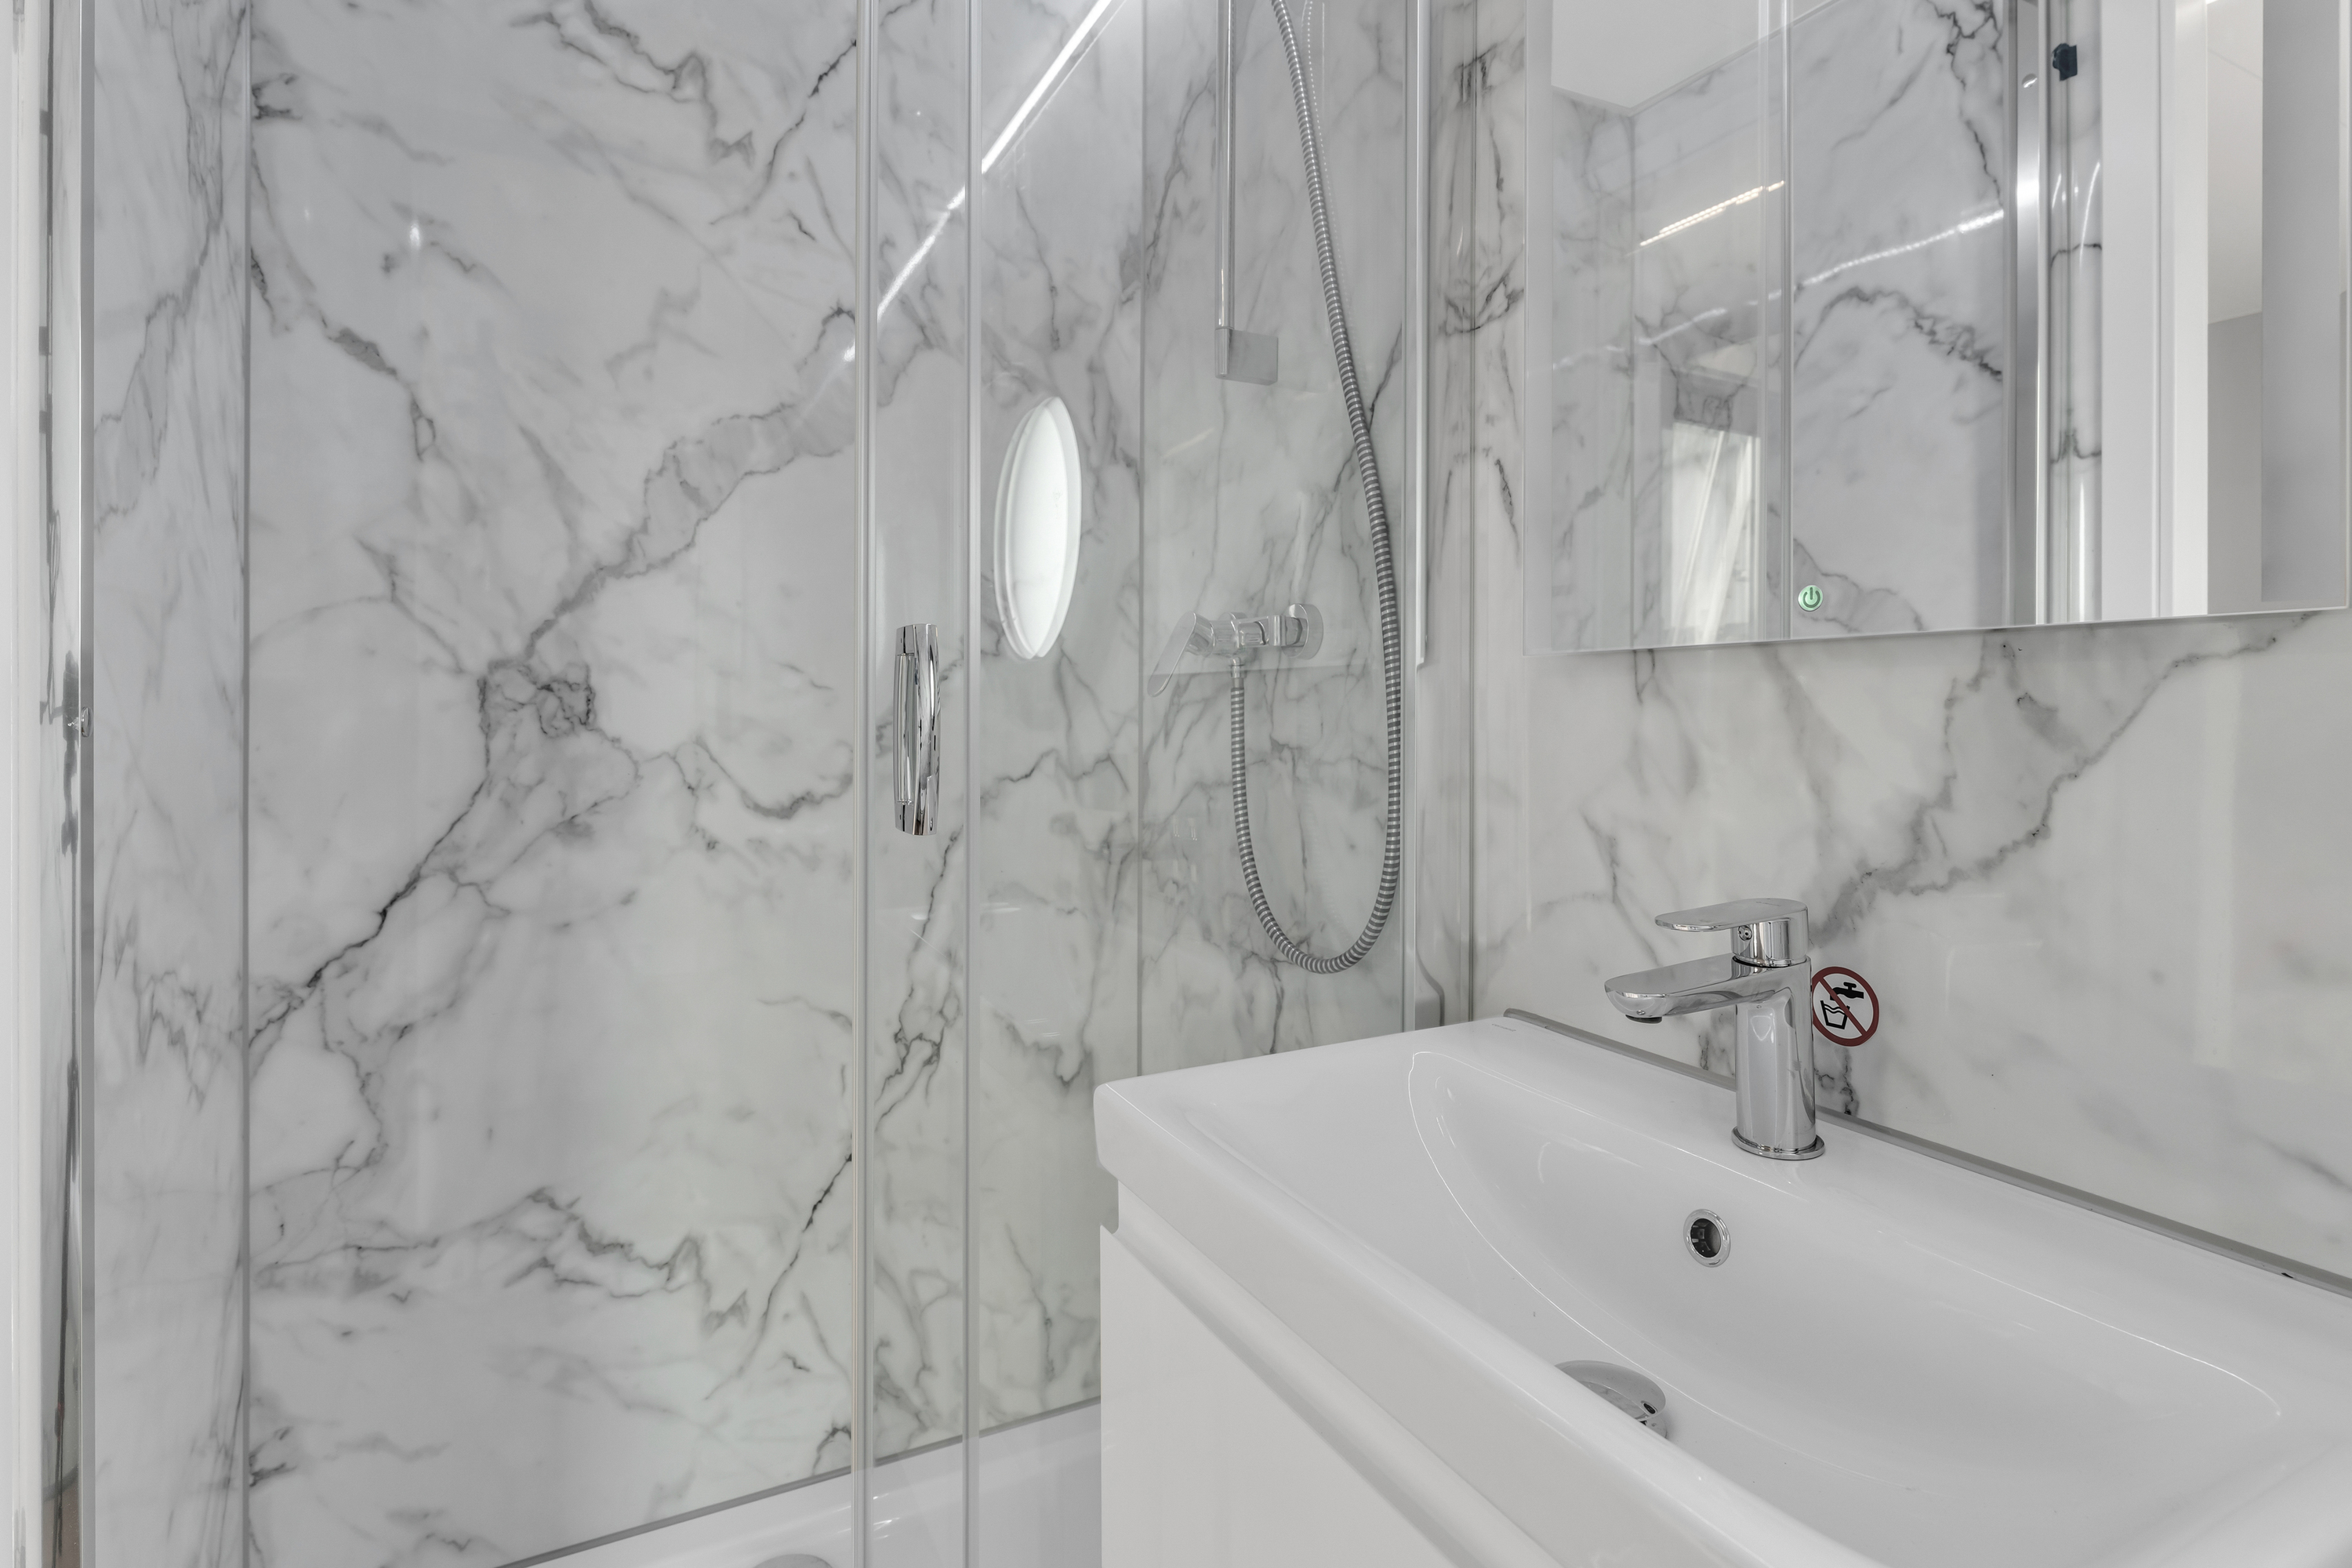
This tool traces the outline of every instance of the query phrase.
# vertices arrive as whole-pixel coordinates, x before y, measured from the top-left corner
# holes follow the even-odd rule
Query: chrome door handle
[[[940,778],[940,750],[938,730],[938,637],[935,625],[918,623],[899,627],[896,673],[896,749],[895,795],[898,827],[904,832],[920,837],[936,829]]]

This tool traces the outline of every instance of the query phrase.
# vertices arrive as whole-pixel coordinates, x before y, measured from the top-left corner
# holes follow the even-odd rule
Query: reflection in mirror
[[[1082,468],[1074,426],[1063,400],[1050,396],[1030,410],[1014,432],[1001,475],[996,512],[994,576],[1000,621],[1011,653],[1024,659],[1041,658],[1055,645],[1068,612],[1074,592],[1082,531]]]
[[[2214,0],[2179,11],[2169,39],[2178,88],[2168,118],[2180,195],[2171,236],[2177,273],[2174,510],[2180,596],[2213,612],[2339,603],[2343,543],[2334,525],[2344,505],[2341,441],[2344,310],[2343,58],[2347,30],[2340,0]]]
[[[1530,346],[1550,371],[1550,397],[1531,400],[1527,445],[1540,502],[1529,540],[1527,621],[1531,648],[1569,650],[2143,618],[2343,605],[2346,599],[2347,0],[2226,0],[2152,7],[2134,0],[1986,0],[1953,10],[1919,0],[1552,0],[1552,90],[1530,100],[1531,144],[1550,149],[1551,179],[1534,181],[1528,221],[1549,262],[1529,269]]]

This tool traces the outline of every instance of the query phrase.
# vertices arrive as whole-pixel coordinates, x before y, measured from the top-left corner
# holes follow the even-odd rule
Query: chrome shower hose
[[[1294,942],[1275,915],[1264,888],[1253,842],[1247,789],[1244,691],[1241,661],[1234,664],[1230,697],[1230,767],[1236,847],[1250,898],[1265,931],[1282,960],[1314,973],[1338,973],[1359,963],[1376,944],[1394,908],[1402,875],[1402,652],[1399,598],[1388,513],[1346,318],[1325,190],[1323,153],[1307,65],[1285,0],[1268,0],[1280,31],[1297,112],[1326,313],[1373,548],[1381,643],[1386,734],[1386,824],[1381,874],[1371,911],[1360,935],[1349,948],[1332,957],[1314,954]]]

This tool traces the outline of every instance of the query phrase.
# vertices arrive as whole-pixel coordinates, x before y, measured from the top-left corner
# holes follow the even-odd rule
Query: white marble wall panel
[[[2352,1056],[2344,1046],[2352,921],[2335,889],[2352,843],[2335,801],[2352,732],[2336,692],[2352,668],[2352,615],[1535,658],[1521,653],[1518,408],[1528,326],[1507,283],[1524,249],[1523,14],[1513,0],[1486,0],[1466,69],[1480,73],[1480,142],[1465,300],[1495,303],[1454,323],[1476,341],[1475,432],[1460,458],[1478,506],[1476,1008],[1526,1007],[1686,1059],[1725,1060],[1706,1025],[1674,1021],[1637,1033],[1609,1009],[1600,987],[1608,974],[1705,951],[1651,924],[1658,910],[1750,893],[1800,896],[1813,908],[1817,952],[1869,975],[1884,1003],[1879,1037],[1855,1053],[1822,1047],[1825,1097],[1873,1119],[2342,1273],[2352,1270]]]
[[[1794,410],[1790,475],[1796,581],[1823,589],[1820,610],[1791,616],[1796,636],[1994,625],[2005,618],[2007,147],[2004,7],[1989,0],[1946,6],[1921,0],[1837,0],[1799,19],[1790,30],[1791,186],[1794,215]]]
[[[92,1213],[91,1417],[97,1444],[88,1560],[110,1568],[205,1568],[239,1562],[243,1538],[242,1398],[244,1381],[242,805],[246,712],[243,686],[246,7],[216,1],[157,8],[105,2],[89,7],[90,427],[88,433],[91,808],[86,854],[91,883],[89,1196]]]
[[[298,1565],[505,1563],[838,1467],[848,1459],[850,1223],[854,669],[852,426],[854,7],[315,4],[273,0],[256,21],[251,847],[254,1560]]]
[[[1696,602],[1684,548],[1672,544],[1673,515],[1691,508],[1674,462],[1677,432],[1687,426],[1728,433],[1734,450],[1758,454],[1771,434],[1763,394],[1773,363],[1780,265],[1771,252],[1781,210],[1768,74],[1774,52],[1749,47],[1631,112],[1551,89],[1546,104],[1553,145],[1549,450],[1549,560],[1538,563],[1531,647],[1584,647],[1714,640],[1759,635],[1761,579],[1755,567],[1768,498],[1751,482],[1748,505],[1725,515],[1744,518],[1748,568],[1730,587]]]
[[[1635,119],[1621,110],[1552,89],[1552,202],[1549,484],[1551,526],[1537,541],[1549,554],[1528,608],[1533,646],[1573,647],[1623,645],[1632,636],[1635,521],[1633,492],[1635,366],[1638,353],[1633,298],[1637,249],[1633,193]]]
[[[1238,327],[1280,338],[1280,379],[1267,387],[1215,377],[1215,7],[1197,0],[1147,0],[1145,335],[1143,647],[1150,658],[1186,615],[1269,614],[1301,599],[1322,609],[1328,632],[1320,656],[1248,677],[1253,826],[1269,899],[1294,938],[1319,952],[1343,950],[1360,931],[1377,886],[1385,805],[1377,605],[1370,542],[1324,318],[1296,121],[1274,17],[1252,5],[1238,77]],[[1383,1032],[1397,1026],[1403,1006],[1403,942],[1384,942],[1356,971],[1318,978],[1276,963],[1257,927],[1233,846],[1224,670],[1201,664],[1144,708],[1142,1067],[1150,1070]],[[1407,6],[1382,0],[1293,5],[1316,65],[1337,250],[1401,562],[1410,562],[1402,458]]]
[[[1752,483],[1748,502],[1713,514],[1704,548],[1727,532],[1748,542],[1727,547],[1744,568],[1722,592],[1696,593],[1687,537],[1679,550],[1670,540],[1675,516],[1693,510],[1692,488],[1706,495],[1717,489],[1695,473],[1676,470],[1675,444],[1687,427],[1725,432],[1759,480],[1761,450],[1770,437],[1759,394],[1769,376],[1780,266],[1770,251],[1778,201],[1770,199],[1773,121],[1765,91],[1770,55],[1753,47],[1709,69],[1643,109],[1633,120],[1631,162],[1633,360],[1631,364],[1633,639],[1642,645],[1701,640],[1759,635],[1764,605],[1756,559],[1760,553],[1764,487]]]
[[[1115,1189],[1094,1161],[1093,1088],[1137,1071],[1140,769],[1141,292],[1144,3],[1115,4],[982,178],[978,219],[982,237],[981,605],[974,862],[980,880],[973,940],[972,1195],[977,1420],[983,1429],[1099,1394],[1098,1230],[1114,1222]],[[992,568],[1001,468],[1018,421],[1049,395],[1068,405],[1084,464],[1081,548],[1069,615],[1054,647],[1034,660],[1014,657],[998,625]],[[984,148],[994,148],[1094,7],[1083,0],[984,8],[982,65]]]
[[[1496,786],[1491,800],[1545,784],[1538,804],[1509,812],[1519,842],[1489,849],[1479,994],[1486,1011],[1516,1005],[1628,1038],[1600,994],[1606,975],[1704,952],[1648,924],[1656,911],[1751,893],[1802,897],[1814,910],[1816,951],[1868,976],[1883,1003],[1879,1037],[1857,1052],[1821,1049],[1827,1101],[1880,1121],[2341,1272],[2352,1272],[2351,1062],[2338,1027],[2352,985],[2327,956],[2352,934],[2325,890],[2348,846],[2326,792],[2352,741],[2324,696],[2352,665],[2352,619],[2331,615],[2305,622],[2252,621],[1530,662],[1525,673],[1526,773]],[[1671,1022],[1632,1037],[1691,1060],[1707,1045],[1711,1026]]]
[[[1791,621],[1799,636],[1977,626],[2005,618],[2007,58],[1999,7],[1837,0],[1629,114],[1550,89],[1555,269],[1548,512],[1529,646],[1570,648],[1754,638],[1779,626],[1779,495],[1786,473],[1794,586],[1818,584],[1824,603]],[[1762,602],[1704,636],[1668,597],[1671,426],[1685,420],[1761,440]],[[2095,508],[2095,429],[2084,427],[2053,487],[2076,486]],[[1786,298],[1791,405],[1785,424],[1776,413],[1782,299]],[[2095,264],[2074,280],[2095,344]],[[2095,392],[2075,388],[2070,406],[2095,424]],[[1792,235],[1787,263],[1777,255],[1781,223]],[[1778,274],[1791,264],[1795,285],[1785,296]],[[1786,63],[1785,109],[1773,75]]]

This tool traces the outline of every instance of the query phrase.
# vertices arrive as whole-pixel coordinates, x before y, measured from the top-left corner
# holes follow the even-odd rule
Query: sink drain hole
[[[1670,1436],[1664,1393],[1654,1381],[1624,1366],[1596,1361],[1575,1361],[1557,1363],[1560,1370],[1628,1415],[1662,1436]]]
[[[1718,1215],[1710,1211],[1697,1209],[1685,1220],[1685,1244],[1693,1258],[1704,1266],[1716,1267],[1722,1263],[1729,1248],[1729,1233]]]

